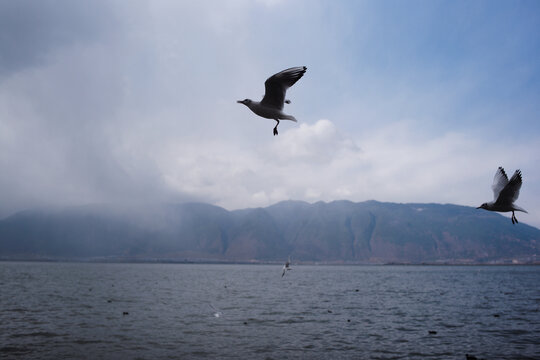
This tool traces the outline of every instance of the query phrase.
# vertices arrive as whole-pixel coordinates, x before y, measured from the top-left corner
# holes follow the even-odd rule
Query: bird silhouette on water
[[[273,130],[274,136],[279,134],[277,128],[281,120],[290,120],[296,122],[298,121],[293,116],[283,113],[283,108],[285,103],[289,104],[291,100],[285,100],[285,95],[288,88],[292,86],[303,76],[307,69],[304,65],[300,67],[294,67],[287,69],[275,74],[267,79],[265,82],[265,94],[263,98],[260,102],[254,101],[250,99],[238,100],[237,102],[245,105],[256,114],[262,117],[270,119],[274,119],[277,123]]]
[[[513,211],[521,211],[527,213],[527,211],[513,203],[518,199],[520,190],[522,183],[522,177],[521,172],[518,168],[509,180],[503,168],[499,167],[495,175],[492,187],[494,195],[494,201],[483,203],[478,209],[482,208],[486,210],[500,212],[512,212],[512,216],[511,219],[513,224],[517,224],[518,221]]]

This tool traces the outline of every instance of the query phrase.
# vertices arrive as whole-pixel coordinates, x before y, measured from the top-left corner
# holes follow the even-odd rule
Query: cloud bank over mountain
[[[540,226],[540,169],[539,82],[540,66],[536,60],[540,52],[538,6],[535,2],[508,3],[428,2],[390,5],[384,2],[266,1],[205,2],[153,1],[94,1],[90,3],[45,0],[1,2],[0,7],[0,144],[0,218],[34,206],[87,204],[105,202],[127,203],[201,201],[231,209],[269,205],[281,200],[328,201],[332,200],[457,203],[474,207],[492,198],[490,185],[497,166],[523,170],[524,182],[518,204],[528,210],[527,222]],[[299,124],[282,123],[279,137],[272,136],[273,121],[256,117],[235,102],[248,96],[257,99],[264,93],[264,79],[276,72],[297,65],[307,65],[307,73],[288,93],[287,111],[299,118]]]

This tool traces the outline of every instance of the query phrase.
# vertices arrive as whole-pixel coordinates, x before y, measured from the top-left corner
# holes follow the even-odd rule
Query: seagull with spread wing
[[[254,101],[250,99],[240,100],[236,102],[245,105],[256,114],[262,117],[270,119],[274,119],[277,123],[273,130],[274,136],[278,134],[277,128],[281,120],[290,120],[296,122],[298,121],[293,116],[283,113],[284,103],[290,104],[290,100],[285,100],[285,95],[288,88],[292,86],[303,76],[307,69],[308,68],[304,66],[287,69],[275,74],[267,79],[265,82],[265,94],[263,98],[260,102]]]
[[[283,267],[282,272],[282,277],[284,276],[287,271],[291,270],[290,263],[290,256]]]
[[[511,219],[513,224],[517,224],[518,220],[515,216],[514,211],[521,211],[527,213],[527,211],[513,203],[518,199],[522,181],[521,170],[516,170],[510,180],[509,180],[503,168],[499,167],[495,175],[492,187],[494,195],[494,201],[482,204],[479,208],[485,209],[490,211],[505,212],[511,211],[512,215]]]

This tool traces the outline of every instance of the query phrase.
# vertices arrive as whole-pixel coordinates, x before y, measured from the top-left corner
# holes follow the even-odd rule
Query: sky
[[[517,214],[520,221],[540,228],[540,52],[540,1],[399,1],[261,0],[209,1],[121,1],[21,0],[0,2],[0,218],[31,207],[80,205],[96,203],[205,202],[230,209],[267,206],[283,200],[324,201],[342,200],[411,203],[449,203],[475,207],[493,199],[491,186],[497,166],[503,166],[510,177],[516,168],[523,172],[523,184],[517,204],[530,212]],[[264,82],[270,75],[292,66],[307,66],[307,72],[287,93],[286,113],[294,115],[299,123],[281,121],[278,137],[271,134],[275,121],[258,117],[236,100],[248,98],[259,101],[264,93]]]

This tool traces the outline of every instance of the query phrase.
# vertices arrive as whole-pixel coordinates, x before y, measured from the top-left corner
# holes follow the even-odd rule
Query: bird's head
[[[476,208],[478,209],[488,209],[488,205],[487,203],[484,203],[480,206]]]
[[[247,106],[249,106],[250,103],[251,105],[252,100],[248,99],[243,99],[245,100],[238,100],[237,103],[239,103],[243,104]]]

